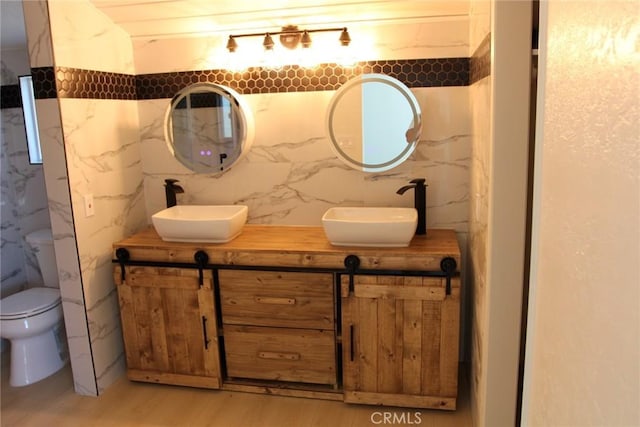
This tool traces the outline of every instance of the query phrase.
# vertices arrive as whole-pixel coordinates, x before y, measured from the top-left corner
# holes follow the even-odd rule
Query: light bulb
[[[282,67],[282,64],[277,52],[275,49],[270,49],[264,51],[262,62],[263,67],[274,69],[278,69]]]
[[[226,69],[232,72],[239,72],[244,71],[247,67],[246,56],[239,52],[232,53],[227,53],[226,62]]]
[[[315,67],[318,63],[318,61],[314,54],[314,51],[310,48],[304,48],[300,50],[298,58],[298,64],[302,67],[307,68],[311,68]]]
[[[356,62],[354,52],[351,47],[347,46],[342,46],[336,50],[338,50],[337,55],[336,62],[340,65],[344,67],[353,67]]]

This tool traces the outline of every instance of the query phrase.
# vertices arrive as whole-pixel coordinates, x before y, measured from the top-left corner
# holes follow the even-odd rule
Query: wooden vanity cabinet
[[[349,276],[341,275],[341,283],[344,398],[345,402],[396,406],[447,409],[455,409],[457,398],[460,283],[459,278],[451,278],[451,295],[447,295],[446,278],[409,276],[368,276],[354,275],[351,290]]]
[[[250,392],[339,400],[352,403],[453,410],[456,406],[458,386],[459,317],[461,285],[458,270],[461,255],[454,230],[430,230],[426,236],[415,236],[408,248],[350,248],[330,246],[321,227],[266,226],[247,224],[239,237],[224,244],[171,243],[162,241],[152,227],[114,245],[114,276],[119,298],[128,374],[132,380]]]
[[[203,271],[203,285],[199,285],[199,270],[162,267],[125,266],[123,281],[121,267],[115,267],[114,274],[119,300],[128,376],[131,380],[219,389],[221,382],[216,315],[212,285],[212,275],[210,271]]]

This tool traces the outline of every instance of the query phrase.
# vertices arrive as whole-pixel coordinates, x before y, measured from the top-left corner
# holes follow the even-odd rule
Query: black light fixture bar
[[[273,48],[272,41],[272,36],[285,35],[296,35],[301,36],[301,40],[303,48],[308,48],[311,44],[310,33],[329,32],[341,32],[339,41],[342,46],[348,46],[351,40],[348,31],[347,27],[341,27],[314,29],[299,29],[294,26],[283,27],[281,31],[253,33],[235,34],[229,35],[227,46],[227,49],[231,52],[236,52],[237,44],[234,40],[238,38],[255,37],[264,37],[265,42],[263,44],[267,50]]]
[[[229,38],[257,37],[259,36],[263,37],[268,34],[272,36],[278,35],[295,34],[302,34],[306,31],[307,33],[328,32],[348,31],[347,27],[342,27],[338,28],[315,29],[307,30],[300,29],[296,30],[285,30],[274,32],[271,31],[267,32],[256,33],[238,34],[230,35]]]

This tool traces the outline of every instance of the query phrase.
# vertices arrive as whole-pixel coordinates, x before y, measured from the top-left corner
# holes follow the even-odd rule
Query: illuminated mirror
[[[253,141],[254,135],[254,124],[250,108],[246,105],[238,93],[230,88],[210,83],[198,83],[183,89],[172,99],[165,117],[165,137],[172,155],[186,167],[197,173],[221,173],[227,170],[247,153]]]
[[[327,127],[332,149],[343,162],[355,169],[366,172],[382,172],[398,166],[412,154],[420,138],[422,124],[420,107],[414,95],[403,83],[391,77],[380,74],[364,74],[348,81],[337,90],[330,103],[327,115]]]

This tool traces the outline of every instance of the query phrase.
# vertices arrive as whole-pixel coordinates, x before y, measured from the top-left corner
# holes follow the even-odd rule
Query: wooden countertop
[[[131,260],[138,261],[179,262],[193,263],[193,256],[196,251],[203,250],[209,254],[209,264],[220,264],[262,266],[275,266],[330,268],[344,268],[344,257],[351,254],[356,255],[361,259],[361,269],[372,269],[438,270],[441,259],[445,257],[453,257],[460,267],[460,252],[455,230],[429,229],[425,236],[414,236],[409,247],[401,248],[358,247],[334,246],[329,243],[322,227],[306,226],[287,226],[246,224],[240,236],[227,243],[197,243],[165,242],[158,235],[152,226],[113,245],[115,258],[115,249],[125,248],[129,251]]]

